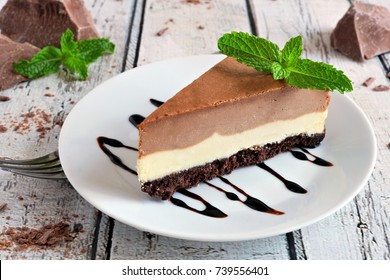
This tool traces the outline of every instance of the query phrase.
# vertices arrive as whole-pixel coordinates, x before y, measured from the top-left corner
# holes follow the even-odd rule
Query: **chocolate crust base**
[[[213,161],[202,166],[193,167],[193,168],[166,176],[162,178],[147,182],[141,185],[141,190],[154,197],[160,197],[164,200],[169,199],[177,189],[188,188],[195,186],[204,181],[210,180],[216,177],[230,174],[233,170],[238,168],[257,164],[277,155],[277,154],[291,150],[294,147],[299,146],[311,148],[318,146],[325,136],[325,133],[321,133],[308,136],[303,134],[287,138],[279,143],[270,144],[260,147],[256,146],[249,149],[243,150],[227,158]]]

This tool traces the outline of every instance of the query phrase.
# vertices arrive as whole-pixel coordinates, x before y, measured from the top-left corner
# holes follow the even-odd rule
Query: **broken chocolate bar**
[[[21,59],[31,59],[40,49],[28,43],[18,43],[13,41],[4,35],[0,34],[0,90],[6,89],[20,82],[28,80],[28,79],[22,76],[15,73],[12,68],[12,63]]]
[[[355,2],[337,24],[331,35],[331,46],[352,59],[358,61],[364,61],[365,59],[369,59],[377,55],[390,51],[390,11],[384,7],[376,5],[357,2]]]
[[[27,42],[40,48],[50,45],[59,47],[60,37],[69,27],[75,35],[76,40],[92,38],[97,38],[98,34],[91,17],[84,5],[83,0],[26,0],[22,1],[18,0],[8,0],[0,12],[0,29],[2,34],[7,36],[14,41],[22,43]]]

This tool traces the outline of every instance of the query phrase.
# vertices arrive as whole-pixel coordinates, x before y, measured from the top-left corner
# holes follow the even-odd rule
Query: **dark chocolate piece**
[[[367,86],[369,86],[374,82],[375,78],[373,77],[369,77],[364,83],[363,81],[363,86],[369,87]]]
[[[356,2],[349,9],[337,24],[331,35],[331,46],[352,59],[358,61],[364,61],[364,59],[369,59],[377,55],[390,51],[390,11],[382,6]]]
[[[371,90],[376,91],[386,91],[390,90],[390,86],[384,85],[378,85],[376,86]]]
[[[198,184],[204,181],[210,180],[216,177],[225,175],[240,167],[255,165],[268,159],[282,152],[288,151],[296,146],[315,147],[324,139],[325,133],[310,136],[304,135],[295,136],[287,138],[280,143],[272,144],[268,144],[262,147],[254,147],[237,153],[228,158],[214,161],[203,166],[194,167],[187,170],[166,176],[165,177],[142,184],[141,190],[152,196],[160,197],[163,199],[169,199],[177,189],[189,188]]]
[[[28,43],[18,43],[13,41],[7,37],[0,34],[0,90],[3,90],[13,86],[18,83],[29,79],[17,74],[13,70],[12,66],[13,62],[19,61],[21,59],[31,59],[39,50],[38,48]]]
[[[27,42],[40,48],[50,45],[59,46],[61,36],[67,28],[70,28],[75,35],[76,40],[91,38],[97,38],[98,34],[91,17],[84,5],[82,0],[8,0],[0,12],[0,27],[1,33],[7,36],[14,41],[22,43]]]

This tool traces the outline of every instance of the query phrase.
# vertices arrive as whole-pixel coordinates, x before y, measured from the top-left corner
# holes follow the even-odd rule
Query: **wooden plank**
[[[235,30],[250,31],[250,26],[247,13],[246,1],[228,0],[202,1],[198,4],[193,4],[180,0],[165,1],[147,0],[145,7],[145,12],[138,59],[138,66],[173,57],[213,53],[217,52],[216,42],[221,34]],[[137,230],[115,221],[112,237],[111,259],[288,259],[287,241],[285,235],[245,242],[224,242],[218,243],[189,241],[165,237]]]
[[[142,65],[173,57],[178,57],[192,55],[209,54],[218,52],[217,46],[216,42],[221,35],[232,30],[250,30],[245,1],[209,1],[205,0],[199,1],[199,4],[194,4],[189,1],[176,0],[168,1],[163,1],[147,0],[145,10],[145,17],[140,48],[138,65]]]
[[[101,36],[108,37],[116,44],[115,54],[104,57],[90,66],[90,78],[84,82],[71,82],[65,81],[55,75],[21,84],[12,88],[1,92],[1,95],[10,97],[9,101],[0,103],[0,123],[8,130],[0,134],[0,155],[16,158],[26,158],[38,156],[57,149],[58,137],[62,123],[69,112],[78,101],[94,87],[103,81],[121,72],[124,57],[126,52],[128,28],[134,0],[120,1],[86,0],[86,5],[95,21],[98,30]],[[59,244],[48,248],[38,247],[27,249],[12,247],[2,247],[0,251],[0,259],[88,259],[93,254],[92,249],[98,212],[89,204],[66,182],[38,180],[13,175],[0,170],[0,205],[6,203],[7,207],[0,212],[0,230],[3,231],[10,227],[26,226],[30,228],[39,228],[45,225],[64,221],[70,224],[71,228],[76,224],[81,224],[84,228],[73,241]],[[42,127],[48,128],[43,135],[36,131]],[[32,113],[36,116],[31,119],[22,116],[28,113]],[[0,0],[0,8],[5,4],[6,0]],[[8,236],[2,235],[0,240],[5,241]]]
[[[320,60],[330,63],[343,70],[350,77],[354,84],[354,92],[349,95],[365,112],[373,125],[378,139],[378,145],[379,151],[377,164],[373,174],[363,191],[358,195],[356,199],[333,215],[322,221],[294,233],[298,254],[301,258],[316,259],[389,259],[389,241],[388,233],[385,229],[389,227],[389,192],[385,184],[389,177],[389,171],[384,168],[389,162],[389,155],[384,138],[389,139],[387,130],[388,110],[378,110],[378,108],[385,108],[383,104],[390,104],[390,95],[386,94],[373,92],[369,89],[361,85],[369,76],[376,77],[376,83],[386,83],[383,73],[383,69],[378,59],[374,59],[361,63],[357,63],[345,57],[330,47],[330,34],[338,21],[343,15],[350,5],[349,1],[320,1],[298,0],[288,2],[259,0],[251,2],[255,10],[259,33],[282,45],[289,38],[301,33],[304,39],[305,51],[304,56],[316,60]],[[282,18],[277,14],[289,14]]]
[[[285,235],[251,241],[235,242],[202,242],[181,240],[157,235],[152,233],[144,232],[135,229],[118,222],[115,222],[112,244],[111,259],[135,259],[139,260],[156,259],[181,259],[185,260],[196,259],[207,259],[211,260],[220,259],[288,259],[286,247]]]
[[[389,135],[385,128],[388,127],[388,121],[383,121],[383,119],[389,120],[389,114],[388,110],[378,110],[378,108],[387,108],[390,104],[390,95],[379,92],[373,92],[371,88],[366,88],[360,84],[369,76],[377,78],[372,86],[379,84],[389,84],[384,75],[383,68],[378,58],[371,59],[362,63],[357,63],[350,60],[342,58],[345,62],[345,66],[348,70],[351,69],[349,75],[355,84],[355,90],[351,95],[355,101],[363,110],[369,118],[374,128],[378,142],[378,160],[374,171],[369,181],[361,192],[352,203],[353,207],[356,212],[352,223],[349,213],[342,214],[342,222],[346,220],[351,222],[347,230],[353,234],[354,230],[359,238],[359,243],[346,247],[342,252],[354,252],[347,247],[353,247],[361,249],[361,258],[366,259],[390,259],[390,246],[388,229],[390,225],[390,204],[382,199],[387,197],[387,201],[390,197],[390,192],[385,180],[390,177],[390,170],[386,167],[390,161],[389,153],[383,138]],[[319,22],[322,28],[330,28],[335,25],[338,19],[333,20],[326,16],[326,4],[322,7],[318,5],[310,5],[317,16]],[[370,1],[373,3],[383,5],[390,9],[390,3],[387,1]],[[340,59],[336,56],[335,59],[330,59],[330,63],[336,63]],[[337,4],[335,0],[334,3],[327,3],[327,5]],[[336,253],[331,253],[330,257]],[[345,258],[342,254],[340,257]]]

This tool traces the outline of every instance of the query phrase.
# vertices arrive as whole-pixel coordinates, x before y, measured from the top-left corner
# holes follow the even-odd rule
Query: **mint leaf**
[[[113,53],[115,49],[115,45],[108,40],[109,39],[102,38],[98,38],[96,39],[84,40],[80,40],[77,44],[77,45],[74,51],[74,55],[81,59],[88,64],[93,62],[101,56],[106,53]]]
[[[63,63],[67,70],[71,71],[70,72],[76,79],[81,80],[85,80],[88,76],[88,66],[86,62],[76,57],[70,56],[63,61]]]
[[[290,73],[287,69],[283,68],[281,64],[279,62],[276,62],[272,63],[272,68],[271,66],[273,77],[276,80],[278,80],[286,78],[289,74]]]
[[[286,83],[299,88],[305,88],[327,90],[336,90],[342,93],[353,90],[352,83],[348,77],[341,71],[330,65],[320,62],[315,62],[308,59],[301,59],[300,57],[303,51],[302,37],[298,36],[290,39],[285,45],[282,50],[275,44],[265,39],[243,32],[234,32],[223,35],[218,41],[218,47],[223,54],[233,57],[238,61],[252,67],[261,72],[272,74],[275,80],[284,79]]]
[[[301,36],[296,36],[298,37],[291,38],[285,45],[282,50],[280,60],[281,64],[285,67],[287,67],[296,63],[296,62],[300,57],[302,53],[303,49],[302,38]]]
[[[53,46],[49,46],[44,48],[37,53],[30,61],[26,60],[22,60],[18,62],[13,64],[13,69],[19,74],[28,78],[35,78],[54,73],[58,71],[62,63],[62,54],[61,50]]]
[[[315,62],[308,59],[298,59],[296,63],[288,68],[290,73],[286,79],[286,82],[291,85],[301,88],[317,89],[321,89],[323,90],[328,89],[332,91],[335,90],[339,91],[341,93],[352,91],[353,89],[351,81],[346,77],[342,71],[336,69],[332,66],[321,62]]]
[[[35,55],[30,61],[26,60],[22,60],[13,64],[13,69],[20,75],[30,78],[37,78],[46,75],[58,72],[62,64],[65,70],[78,80],[85,80],[88,76],[88,65],[93,62],[106,53],[112,53],[115,49],[115,45],[105,38],[100,38],[76,41],[74,41],[74,35],[69,28],[62,34],[60,43],[61,49],[50,46],[44,48]]]
[[[218,41],[218,47],[222,53],[235,58],[240,62],[252,67],[259,71],[268,73],[272,73],[272,62],[279,61],[280,53],[279,47],[275,44],[267,40],[247,33],[241,32],[232,32],[232,33],[223,35]]]
[[[74,40],[74,35],[70,29],[69,28],[62,34],[60,43],[61,49],[64,55],[71,54],[75,48],[76,47],[76,43]]]

